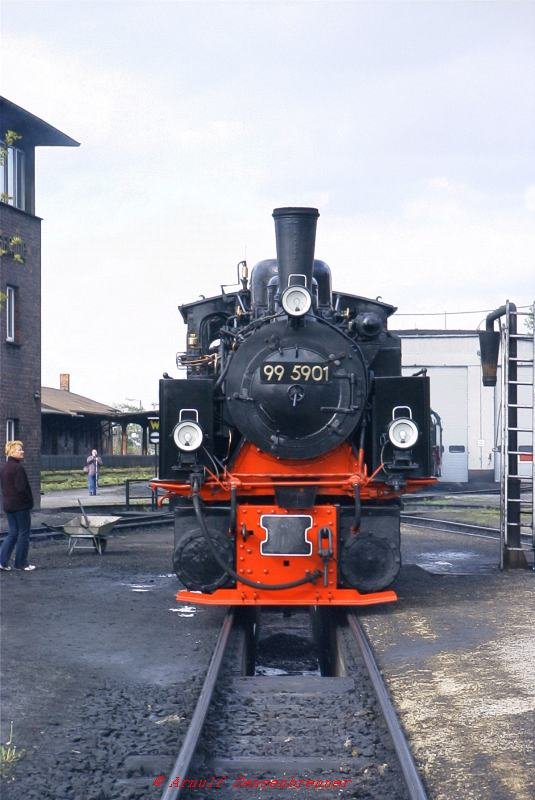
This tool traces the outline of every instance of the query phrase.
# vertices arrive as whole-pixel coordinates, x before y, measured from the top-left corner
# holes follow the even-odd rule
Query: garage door
[[[443,437],[442,474],[440,480],[450,482],[468,482],[468,433],[467,384],[468,376],[466,367],[446,367],[427,367],[427,373],[430,379],[430,388],[431,406],[441,417],[443,428]],[[410,375],[422,367],[403,367],[403,375]]]

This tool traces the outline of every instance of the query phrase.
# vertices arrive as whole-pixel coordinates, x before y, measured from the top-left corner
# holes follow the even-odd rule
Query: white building
[[[443,443],[442,474],[440,480],[450,482],[497,481],[499,473],[499,453],[494,452],[500,443],[500,367],[496,388],[483,387],[482,372],[479,354],[479,340],[477,331],[455,330],[406,330],[395,332],[402,338],[402,366],[404,376],[425,368],[430,379],[431,406],[441,417],[443,429]],[[529,390],[525,387],[519,387],[519,402],[530,404]],[[528,342],[519,341],[519,355],[533,353]],[[519,411],[519,426],[530,427],[527,417],[532,413]],[[531,380],[531,370],[519,368],[519,380],[525,373],[527,380]],[[527,434],[526,442],[531,443],[531,436]],[[524,441],[519,434],[519,445]]]

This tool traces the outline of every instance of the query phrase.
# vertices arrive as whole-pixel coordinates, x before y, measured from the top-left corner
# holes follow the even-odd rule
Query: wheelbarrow
[[[106,550],[107,542],[106,535],[111,532],[116,523],[122,518],[118,516],[87,515],[79,499],[78,502],[81,510],[81,514],[68,521],[63,527],[64,533],[69,536],[68,545],[68,554],[70,555],[76,547],[83,549],[93,549],[101,556]]]

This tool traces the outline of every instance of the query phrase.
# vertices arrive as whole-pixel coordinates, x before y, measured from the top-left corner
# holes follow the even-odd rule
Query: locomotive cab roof
[[[199,308],[209,309],[211,305],[214,312],[221,311],[228,304],[231,309],[235,306],[236,300],[237,292],[233,292],[227,293],[221,292],[221,294],[209,297],[201,297],[197,300],[177,306],[185,323],[188,323],[188,318],[192,310]]]
[[[368,310],[375,311],[386,319],[397,311],[397,307],[383,302],[379,300],[351,294],[344,292],[333,291],[333,303],[336,310],[341,310],[345,307],[356,308],[360,311]]]

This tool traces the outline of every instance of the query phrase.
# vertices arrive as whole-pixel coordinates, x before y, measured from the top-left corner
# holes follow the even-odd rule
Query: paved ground
[[[85,487],[77,489],[52,491],[40,496],[40,509],[32,511],[32,526],[37,527],[42,524],[62,524],[68,519],[80,512],[78,499],[87,512],[96,513],[99,509],[106,514],[106,509],[110,507],[125,509],[125,485],[99,487],[98,495],[89,496]],[[8,530],[5,516],[0,514],[0,534]],[[141,506],[132,507],[149,510],[148,502]],[[66,511],[61,509],[73,509]]]
[[[79,498],[84,505],[89,507],[113,504],[119,505],[125,503],[125,486],[121,483],[120,485],[99,487],[97,495],[90,496],[85,488],[51,491],[41,495],[41,509],[46,510],[53,509],[58,507],[77,506]]]
[[[498,544],[485,539],[427,531],[404,526],[404,567],[396,586],[400,601],[391,607],[368,609],[362,615],[367,632],[379,659],[389,690],[410,738],[413,751],[428,786],[431,800],[532,800],[535,796],[535,641],[533,630],[535,585],[534,571],[498,571]]]
[[[139,772],[139,793],[120,782],[136,768],[136,758],[152,747],[152,752],[176,752],[224,610],[207,607],[179,611],[174,596],[178,584],[170,569],[172,528],[114,534],[104,556],[77,550],[69,558],[64,541],[32,545],[32,560],[40,568],[33,573],[1,573],[0,596],[2,603],[1,696],[3,707],[0,740],[6,742],[10,720],[14,722],[14,743],[28,752],[9,779],[0,784],[1,800],[151,800],[161,793],[152,785],[158,769],[153,765]],[[531,800],[535,795],[535,638],[533,634],[534,573],[523,571],[499,573],[497,543],[408,528],[404,532],[404,566],[396,585],[400,601],[395,605],[361,612],[395,702],[400,711],[433,800]],[[234,800],[251,800],[253,793],[240,792]],[[109,500],[103,490],[96,502]]]

